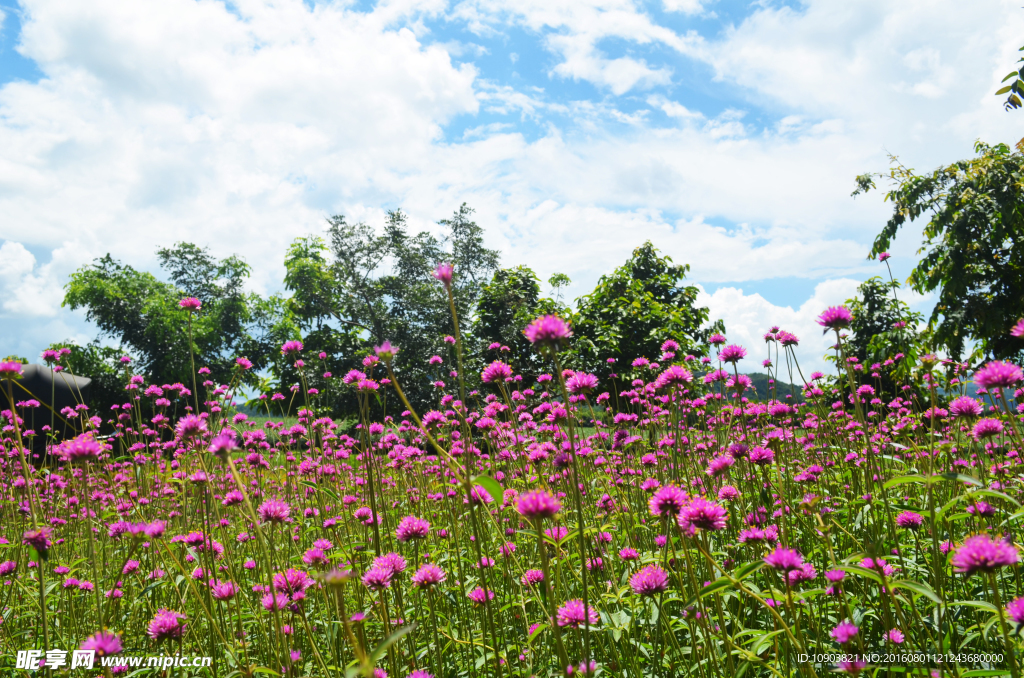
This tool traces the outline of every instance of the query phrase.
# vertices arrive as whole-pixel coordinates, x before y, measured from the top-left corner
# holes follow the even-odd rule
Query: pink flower
[[[719,359],[724,362],[736,363],[747,355],[747,351],[742,347],[738,345],[728,345],[721,349],[719,355]]]
[[[779,546],[771,553],[763,558],[764,562],[774,569],[788,571],[800,568],[803,564],[803,556],[794,550]]]
[[[201,308],[202,304],[200,300],[194,297],[187,297],[179,300],[179,306],[183,309],[191,311],[197,311]]]
[[[964,574],[971,575],[977,572],[992,572],[1000,568],[1016,564],[1019,560],[1019,553],[1016,547],[1002,540],[997,541],[986,535],[977,535],[967,539],[952,557],[952,563],[956,571]]]
[[[679,516],[680,524],[684,521],[696,528],[711,531],[722,530],[725,526],[728,513],[723,507],[702,497],[695,497]]]
[[[186,619],[185,615],[177,612],[166,609],[160,609],[148,625],[147,633],[153,641],[160,642],[166,640],[176,640],[181,638],[187,625],[182,621]]]
[[[445,287],[450,289],[453,281],[453,272],[454,268],[452,264],[448,263],[438,263],[432,274],[434,278],[441,282]]]
[[[398,541],[403,543],[415,539],[424,539],[429,535],[430,523],[424,519],[409,515],[401,519],[396,529],[396,537]]]
[[[680,386],[691,383],[693,379],[692,373],[680,366],[676,365],[672,365],[662,372],[657,378],[654,383],[655,388],[660,389],[676,386]]]
[[[556,620],[560,627],[569,626],[573,628],[577,628],[589,621],[589,625],[594,625],[598,623],[599,619],[598,612],[588,605],[585,613],[582,600],[570,600],[557,609]]]
[[[980,416],[984,412],[982,403],[968,396],[960,396],[951,401],[949,406],[949,410],[954,417],[963,418],[971,418]]]
[[[291,507],[284,501],[274,499],[270,499],[263,502],[256,511],[263,522],[278,523],[283,523],[289,518]]]
[[[103,657],[118,654],[124,649],[119,635],[114,634],[106,631],[101,631],[87,638],[80,646],[81,650],[90,651],[94,651],[98,657]]]
[[[979,440],[1001,434],[1004,428],[1003,424],[999,419],[986,418],[978,421],[975,425],[972,432],[975,438]]]
[[[556,315],[546,315],[536,319],[525,328],[524,333],[527,339],[533,344],[538,344],[546,346],[557,347],[564,345],[572,333],[567,323]]]
[[[446,580],[446,574],[441,568],[434,564],[429,563],[423,565],[412,575],[411,580],[412,584],[420,588],[429,588],[437,585]]]
[[[844,645],[856,637],[859,631],[858,627],[847,621],[843,621],[834,628],[829,634],[838,642]]]
[[[543,489],[520,494],[516,504],[516,510],[523,516],[529,520],[541,520],[550,518],[557,514],[561,507],[560,501]]]
[[[390,341],[384,341],[382,345],[374,347],[375,354],[386,363],[391,362],[399,351],[398,347],[391,344]]]
[[[1010,334],[1015,337],[1024,337],[1024,319],[1020,319],[1012,329],[1011,328]]]
[[[281,347],[281,353],[286,356],[302,352],[304,347],[301,341],[295,340],[291,340],[284,343]]]
[[[975,373],[975,381],[977,385],[989,390],[1013,387],[1024,379],[1024,371],[1019,367],[1009,362],[991,361]]]
[[[481,378],[484,383],[501,383],[512,377],[512,371],[510,366],[503,362],[496,360],[487,366],[481,373]]]
[[[7,362],[0,362],[0,378],[5,378],[9,379],[18,377],[22,374],[23,368],[20,362],[9,361]]]
[[[827,329],[839,329],[849,326],[852,321],[852,314],[846,307],[842,306],[828,307],[817,319],[818,324]]]
[[[649,501],[649,510],[651,514],[655,516],[668,515],[673,516],[679,514],[683,509],[688,501],[688,497],[687,493],[677,487],[669,485],[658,489],[654,494]]]
[[[660,567],[656,565],[649,565],[636,572],[630,579],[629,583],[631,588],[635,594],[645,596],[653,596],[666,590],[668,586],[668,574]]]
[[[591,374],[580,372],[576,372],[570,378],[566,380],[566,387],[568,392],[574,394],[585,394],[590,392],[597,388],[598,384],[598,380],[596,376]]]

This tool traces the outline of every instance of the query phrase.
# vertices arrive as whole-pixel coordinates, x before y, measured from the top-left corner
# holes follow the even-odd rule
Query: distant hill
[[[758,400],[767,400],[771,395],[771,388],[768,383],[769,378],[767,374],[763,373],[748,373],[745,375],[750,378],[756,390]],[[787,382],[776,380],[774,386],[777,395],[780,400],[786,400],[785,395],[793,394],[792,401],[799,402],[803,402],[802,386],[798,385],[792,385]]]

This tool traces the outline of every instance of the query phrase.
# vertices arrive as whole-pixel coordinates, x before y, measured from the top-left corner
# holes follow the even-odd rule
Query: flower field
[[[452,385],[438,390],[434,410],[412,411],[391,361],[401,348],[384,343],[356,370],[329,378],[360,396],[362,421],[343,434],[308,387],[268,402],[299,421],[290,426],[237,411],[238,384],[205,383],[201,365],[192,384],[152,384],[126,364],[124,405],[109,413],[69,408],[59,415],[67,435],[40,459],[32,456],[30,438],[49,435],[50,412],[18,396],[19,362],[0,365],[7,398],[0,461],[0,668],[16,676],[15,655],[28,649],[93,650],[97,661],[93,669],[44,668],[54,675],[389,676],[396,678],[570,676],[822,676],[839,670],[851,675],[1019,676],[1024,599],[1016,540],[1021,519],[1022,423],[1015,406],[1024,375],[1017,365],[993,361],[976,369],[923,355],[888,392],[882,382],[906,357],[866,366],[846,356],[843,333],[851,314],[838,306],[823,311],[818,323],[836,338],[835,375],[801,373],[798,337],[773,327],[760,354],[712,335],[711,358],[697,360],[666,340],[660,356],[622,356],[608,379],[563,368],[558,356],[572,329],[555,315],[538,318],[523,331],[551,370],[529,381],[500,359],[467,378],[456,322],[446,354],[421,358],[451,367]],[[212,656],[207,669],[129,668],[98,659],[151,653]],[[782,392],[755,393],[741,369],[766,357],[768,370],[805,385],[800,399]],[[323,361],[295,340],[280,349],[303,375]],[[452,268],[438,267],[437,278],[450,289]],[[199,310],[201,301],[185,298],[181,308]],[[44,356],[59,367],[62,354]]]

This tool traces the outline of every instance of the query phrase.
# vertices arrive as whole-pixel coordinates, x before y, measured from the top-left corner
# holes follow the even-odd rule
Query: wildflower
[[[585,613],[583,602],[577,599],[568,601],[557,610],[556,619],[558,625],[562,627],[569,626],[573,628],[577,628],[589,620],[589,625],[595,625],[599,620],[599,615],[592,607],[588,606]]]
[[[567,323],[556,315],[546,315],[536,319],[525,328],[524,333],[530,343],[559,348],[565,344],[572,333]]]
[[[410,580],[415,587],[422,588],[430,588],[437,585],[446,580],[446,573],[438,566],[429,562],[420,567],[412,576]]]
[[[478,587],[468,593],[467,596],[475,605],[483,605],[488,601],[494,599],[495,595],[493,591],[485,591],[482,587]]]
[[[857,626],[847,621],[842,621],[829,634],[838,642],[845,645],[847,643],[857,636],[859,630]]]
[[[1018,337],[1024,337],[1024,319],[1020,319],[1016,324],[1010,331],[1011,336]]]
[[[433,674],[428,673],[427,671],[421,670],[414,670],[405,677],[408,678],[434,678]]]
[[[960,396],[949,403],[949,410],[956,418],[972,418],[980,416],[984,412],[982,403],[968,396]]]
[[[550,518],[557,514],[561,507],[560,501],[545,490],[537,490],[521,494],[516,503],[516,509],[521,515],[529,520],[537,521]]]
[[[248,358],[244,357],[237,357],[235,363],[243,370],[247,370],[251,369],[253,364]]]
[[[748,456],[751,463],[758,465],[764,465],[771,464],[774,459],[774,452],[770,449],[762,447],[754,447],[749,451]]]
[[[179,307],[189,311],[197,311],[201,308],[202,304],[200,300],[194,297],[185,297],[179,301]]]
[[[923,517],[919,514],[909,511],[902,511],[896,518],[896,522],[897,526],[907,529],[916,530],[920,528],[923,522]]]
[[[226,460],[229,453],[238,447],[235,433],[230,429],[224,429],[215,437],[208,448],[210,453],[222,460]]]
[[[450,289],[453,281],[453,272],[454,268],[452,264],[448,263],[439,263],[432,273],[433,277],[442,283],[446,288]]]
[[[392,345],[390,341],[385,340],[381,345],[374,348],[375,354],[386,363],[390,363],[399,351],[399,347]]]
[[[721,530],[726,526],[727,511],[721,506],[702,497],[696,497],[679,515],[680,524],[684,521],[696,528],[713,531]]]
[[[636,572],[630,579],[630,586],[635,594],[645,596],[653,596],[666,590],[668,586],[668,575],[663,569],[656,565],[649,565]]]
[[[831,329],[835,330],[849,326],[852,321],[852,315],[846,307],[842,306],[828,307],[817,319],[818,324],[827,330]]]
[[[721,349],[719,355],[719,359],[724,362],[736,363],[747,355],[747,351],[742,347],[738,345],[728,345]]]
[[[481,380],[485,383],[501,383],[511,378],[512,374],[511,367],[502,361],[495,360],[484,369],[481,374]]]
[[[779,546],[771,553],[763,558],[764,562],[774,569],[788,571],[800,568],[803,564],[803,556],[794,550]]]
[[[1024,379],[1024,372],[1020,367],[1008,362],[992,361],[977,371],[975,375],[975,384],[988,390],[1012,387]]]
[[[676,365],[672,365],[662,372],[656,379],[654,383],[656,389],[661,389],[692,383],[693,377],[691,372],[680,366]]]
[[[997,419],[986,418],[978,421],[975,425],[972,432],[975,438],[979,440],[997,435],[1002,433],[1004,427],[1002,422]]]
[[[103,446],[95,439],[91,433],[87,433],[78,436],[64,443],[58,447],[57,454],[60,458],[72,463],[77,462],[84,462],[97,460],[103,451]]]
[[[680,513],[688,500],[687,493],[675,486],[666,486],[657,490],[649,501],[649,510],[651,514],[655,516],[668,515],[674,516]]]
[[[422,539],[428,537],[430,526],[429,522],[423,519],[411,515],[402,518],[397,527],[396,532],[396,537],[398,541],[403,543],[415,539]]]
[[[905,637],[902,631],[896,628],[892,629],[886,634],[886,638],[892,643],[898,645],[904,643]]]
[[[381,589],[390,587],[393,576],[392,570],[385,567],[373,566],[362,576],[362,583],[372,591],[380,591]]]
[[[179,420],[175,428],[178,438],[185,439],[201,435],[207,430],[206,420],[193,414],[187,414]]]
[[[576,394],[584,394],[592,392],[598,385],[598,380],[596,376],[591,374],[580,372],[575,372],[566,382],[566,388],[569,393]]]
[[[154,641],[159,642],[166,640],[177,640],[181,638],[187,625],[183,620],[186,619],[185,615],[171,610],[160,608],[148,626],[147,633]]]
[[[284,501],[274,499],[270,499],[263,502],[257,509],[257,514],[263,522],[278,523],[283,523],[289,518],[291,507]]]
[[[526,570],[521,579],[522,584],[527,587],[539,584],[543,581],[544,577],[543,571],[536,569]]]
[[[53,530],[49,527],[44,526],[34,530],[23,532],[23,543],[33,547],[42,559],[45,560],[49,549],[52,545],[50,538]]]
[[[1007,604],[1006,609],[1007,614],[1016,624],[1024,624],[1024,597],[1020,597]]]
[[[281,345],[281,353],[286,356],[302,352],[304,347],[301,341],[295,340],[290,340]]]
[[[82,642],[79,649],[86,651],[94,651],[96,656],[103,657],[114,655],[119,653],[124,649],[119,635],[114,634],[106,631],[101,631],[89,637]]]
[[[986,535],[976,535],[965,540],[964,544],[955,552],[952,558],[952,563],[956,571],[964,574],[971,575],[977,572],[992,572],[1000,568],[1016,564],[1019,560],[1019,552],[1015,546],[1001,540],[997,541]]]
[[[238,593],[238,588],[233,582],[219,582],[215,583],[211,583],[211,595],[213,599],[220,601],[226,601],[231,599]]]
[[[400,554],[392,552],[378,557],[374,559],[373,563],[375,567],[382,567],[391,570],[394,575],[402,573],[405,569],[407,564],[405,560]]]

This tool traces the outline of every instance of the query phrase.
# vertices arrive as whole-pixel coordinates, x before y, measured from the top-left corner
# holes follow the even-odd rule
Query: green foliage
[[[511,364],[527,380],[532,380],[538,375],[550,370],[550,362],[535,349],[524,336],[523,329],[538,316],[546,314],[557,314],[571,319],[571,310],[563,304],[540,296],[539,279],[533,271],[525,265],[496,271],[490,282],[482,287],[472,327],[472,335],[475,343],[474,368],[478,370],[491,360],[500,359]],[[510,348],[508,352],[489,348],[494,342]]]
[[[609,372],[608,357],[620,360],[643,356],[655,360],[660,354],[660,346],[667,339],[674,339],[680,346],[679,355],[691,354],[701,356],[707,353],[706,339],[712,332],[725,330],[720,320],[704,328],[709,319],[708,308],[696,306],[697,286],[682,286],[689,265],[674,265],[669,257],[659,255],[658,250],[649,242],[634,250],[630,259],[610,275],[602,276],[594,291],[580,299],[573,325],[575,336],[573,356],[576,367],[604,375]]]
[[[192,323],[196,364],[209,366],[214,380],[224,384],[229,380],[234,358],[251,342],[247,332],[253,298],[242,290],[250,268],[236,256],[218,262],[201,249],[189,243],[181,243],[172,248],[158,250],[161,265],[170,275],[172,283],[162,282],[150,273],[138,271],[113,259],[109,254],[74,272],[65,288],[64,305],[74,310],[85,309],[87,319],[96,323],[102,333],[115,338],[137,356],[140,369],[162,383],[191,383],[187,328],[188,313],[177,305],[182,296],[198,296],[204,307],[193,316]]]
[[[929,324],[933,344],[960,360],[973,340],[983,352],[998,358],[1020,358],[1021,343],[1008,332],[1024,311],[1024,211],[1023,155],[1003,144],[991,145],[976,143],[977,158],[959,161],[923,176],[896,164],[888,175],[893,187],[885,197],[894,204],[893,214],[873,244],[872,256],[887,249],[901,227],[920,218],[928,218],[924,228],[925,245],[918,251],[925,253],[909,277],[909,286],[919,294],[940,290]],[[874,183],[861,177],[855,195],[871,189]]]
[[[910,310],[909,306],[895,296],[900,285],[896,280],[885,281],[876,275],[858,286],[858,295],[845,302],[854,317],[850,327],[852,334],[847,343],[847,351],[866,365],[865,369],[876,363],[881,363],[902,353],[905,357],[897,362],[894,370],[883,369],[881,383],[885,391],[895,394],[896,382],[903,383],[909,375],[907,371],[917,364],[918,357],[925,352],[923,347],[924,337],[918,334],[915,328],[923,321],[923,315]]]
[[[1024,96],[1024,56],[1017,62],[1022,64],[1019,69],[1012,71],[1003,78],[1002,83],[1012,80],[1010,84],[1003,87],[996,91],[997,96],[1008,94],[1007,100],[1004,104],[1004,109],[1008,111],[1020,108],[1024,105],[1018,95]],[[1024,47],[1020,47],[1019,51],[1024,51]]]

